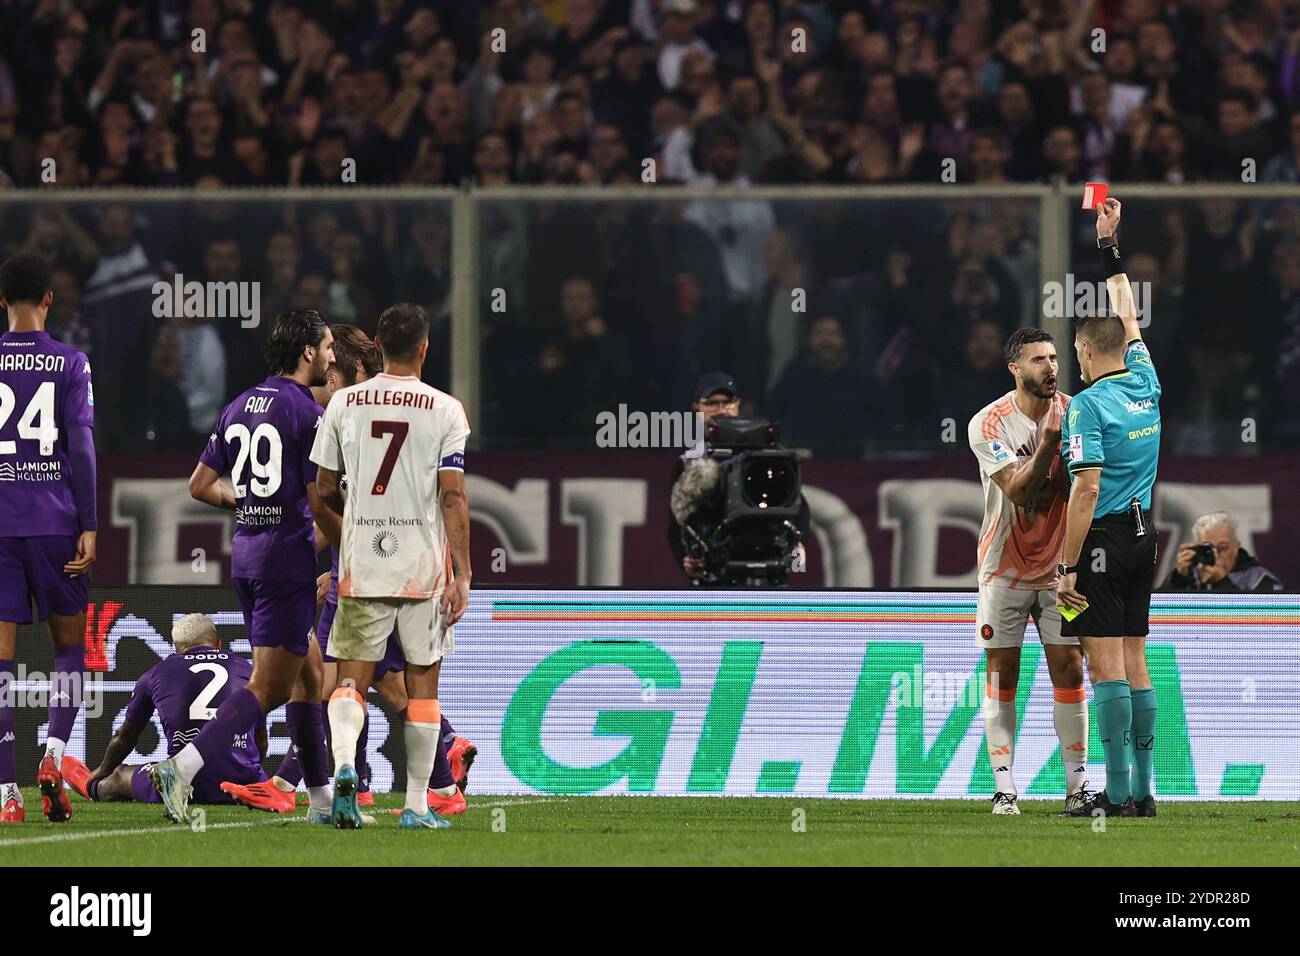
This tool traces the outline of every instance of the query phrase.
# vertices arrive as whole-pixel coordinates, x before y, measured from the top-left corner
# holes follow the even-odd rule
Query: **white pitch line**
[[[530,798],[510,799],[485,803],[475,802],[469,802],[467,809],[502,807],[516,805],[537,805],[570,802],[572,798]]]
[[[140,835],[188,832],[190,828],[183,825],[167,825],[169,826],[146,827],[116,830],[80,832],[56,834],[27,838],[16,838],[0,840],[0,847],[17,846],[25,846],[46,843],[74,842],[85,840]],[[292,818],[287,820],[277,819],[260,821],[219,823],[207,825],[204,830],[242,829],[277,824],[282,825],[293,822],[300,818]],[[306,822],[304,816],[300,822]]]
[[[118,830],[79,832],[0,840],[0,848],[14,846],[25,846],[50,843],[79,842],[85,840],[144,835],[186,832],[190,828],[180,825],[144,827]],[[250,828],[271,825],[284,825],[296,822],[306,823],[305,816],[295,815],[285,819],[271,819],[258,821],[217,823],[206,826],[204,830],[222,830]],[[528,805],[537,805],[570,802],[572,798],[529,798],[525,797],[484,803],[472,802],[467,809]]]

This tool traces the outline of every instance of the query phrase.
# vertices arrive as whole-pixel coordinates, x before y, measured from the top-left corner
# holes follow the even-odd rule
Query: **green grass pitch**
[[[73,795],[74,816],[70,824],[52,825],[41,816],[39,793],[26,790],[27,823],[0,827],[0,866],[137,865],[217,866],[434,865],[925,865],[929,866],[1078,865],[1293,865],[1300,856],[1300,805],[1272,802],[1162,803],[1156,819],[1113,819],[1098,833],[1089,819],[1058,819],[1059,801],[1023,801],[1021,817],[992,817],[986,801],[500,796],[471,795],[470,809],[447,831],[398,832],[395,816],[380,812],[377,826],[347,833],[304,823],[305,810],[291,818],[233,807],[207,807],[204,833],[166,824],[159,807],[134,804],[90,804]],[[401,805],[399,796],[380,795],[379,810]]]

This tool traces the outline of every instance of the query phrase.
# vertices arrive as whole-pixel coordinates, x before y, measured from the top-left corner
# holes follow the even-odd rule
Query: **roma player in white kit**
[[[1016,388],[976,413],[968,425],[969,446],[979,462],[985,508],[979,543],[979,590],[975,641],[986,652],[987,680],[983,711],[988,754],[995,781],[994,814],[1018,814],[1018,792],[1012,772],[1017,726],[1016,697],[1021,649],[1028,619],[1033,618],[1042,641],[1054,690],[1054,723],[1066,772],[1068,810],[1086,800],[1087,714],[1081,654],[1077,638],[1061,636],[1061,615],[1057,605],[1057,571],[1064,537],[1067,486],[1059,456],[1061,422],[1070,398],[1057,390],[1057,353],[1051,336],[1039,329],[1019,329],[1009,339],[1004,354]]]
[[[360,828],[361,819],[356,802],[355,746],[366,716],[360,689],[367,687],[395,629],[407,663],[405,673],[408,701],[405,740],[407,755],[406,805],[397,824],[403,829],[440,828],[451,824],[428,809],[426,787],[434,762],[441,721],[437,690],[440,661],[454,646],[452,627],[466,609],[470,579],[468,502],[464,482],[464,449],[470,431],[462,403],[418,379],[428,348],[428,318],[419,306],[404,303],[391,306],[380,317],[375,341],[383,356],[384,371],[372,379],[336,391],[325,412],[311,457],[318,466],[318,489],[323,499],[342,514],[337,612],[330,635],[328,653],[337,659],[339,684],[327,705],[336,767],[332,816],[336,828]],[[349,492],[343,504],[338,493],[340,473],[348,474]]]

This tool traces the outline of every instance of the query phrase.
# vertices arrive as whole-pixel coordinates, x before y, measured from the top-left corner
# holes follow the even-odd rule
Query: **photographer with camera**
[[[708,372],[697,381],[693,406],[703,428],[703,438],[679,457],[674,465],[668,527],[669,547],[693,586],[783,586],[788,572],[804,570],[804,539],[810,532],[810,511],[802,494],[798,455],[776,444],[774,427],[765,420],[739,419],[740,397],[735,381],[727,372]]]
[[[1199,517],[1193,526],[1194,542],[1180,545],[1174,569],[1164,584],[1163,589],[1181,591],[1212,591],[1265,592],[1282,590],[1283,584],[1240,544],[1235,520],[1226,512],[1214,512]]]

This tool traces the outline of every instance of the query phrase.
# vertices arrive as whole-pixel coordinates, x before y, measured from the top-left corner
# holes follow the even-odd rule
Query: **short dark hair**
[[[1124,324],[1120,317],[1113,315],[1081,317],[1076,321],[1076,337],[1089,342],[1099,351],[1104,354],[1112,354],[1120,351],[1124,345]]]
[[[316,310],[293,310],[280,313],[273,319],[270,333],[264,347],[264,358],[271,375],[291,374],[297,371],[299,360],[306,347],[318,347],[324,338],[328,327],[324,317]]]
[[[330,327],[334,337],[335,365],[348,385],[356,384],[356,370],[359,363],[367,377],[373,377],[382,370],[382,359],[373,341],[357,326],[349,324],[335,324]]]
[[[375,339],[386,358],[400,362],[413,360],[417,354],[420,343],[428,339],[429,329],[429,320],[423,308],[415,303],[397,303],[387,308],[379,317]]]
[[[10,304],[29,302],[38,304],[51,288],[51,272],[49,266],[40,256],[29,253],[18,253],[6,260],[0,268],[0,295]]]
[[[1052,335],[1041,328],[1026,327],[1015,330],[1007,340],[1004,350],[1004,358],[1007,363],[1017,362],[1024,346],[1039,342],[1054,342]]]

